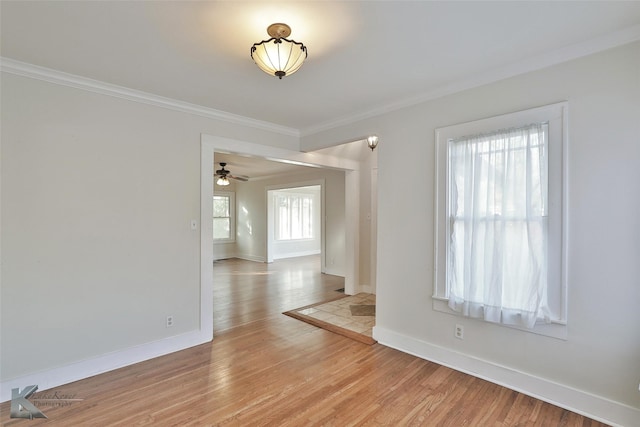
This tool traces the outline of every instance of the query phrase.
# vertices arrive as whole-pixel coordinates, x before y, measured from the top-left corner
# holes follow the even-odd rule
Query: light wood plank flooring
[[[31,426],[46,424],[52,426],[210,426],[341,426],[364,425],[389,426],[602,426],[592,420],[499,386],[380,345],[366,345],[286,316],[282,312],[336,296],[334,289],[344,286],[341,278],[319,274],[319,260],[315,256],[296,261],[282,261],[269,265],[236,260],[221,261],[215,264],[214,326],[216,337],[213,342],[46,391],[70,394],[83,399],[68,406],[40,407],[50,419],[29,421],[9,418],[9,403],[0,405],[2,425]]]

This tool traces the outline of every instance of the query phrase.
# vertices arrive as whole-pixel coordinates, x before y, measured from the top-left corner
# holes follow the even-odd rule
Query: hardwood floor
[[[281,312],[322,301],[340,295],[334,291],[344,287],[343,277],[319,274],[321,266],[319,256],[305,257],[279,260],[270,264],[252,262],[236,259],[218,261],[214,263],[214,332],[216,336],[227,329],[252,322],[262,321],[271,317],[280,317]]]
[[[283,311],[318,302],[336,295],[334,290],[343,286],[342,278],[319,274],[319,260],[312,256],[301,263],[282,261],[269,265],[236,260],[215,263],[214,325],[216,337],[213,342],[46,391],[41,394],[59,393],[83,399],[66,406],[39,406],[50,419],[28,421],[9,418],[9,403],[1,404],[3,425],[30,426],[45,423],[51,426],[204,426],[213,425],[236,426],[341,426],[364,425],[391,426],[599,426],[603,424],[488,382],[377,344],[366,345],[283,315]]]

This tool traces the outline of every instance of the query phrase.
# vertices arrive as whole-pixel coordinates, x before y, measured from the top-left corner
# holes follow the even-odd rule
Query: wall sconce
[[[374,135],[373,135],[366,138],[368,147],[373,151],[376,147],[377,147],[379,139],[378,136]]]

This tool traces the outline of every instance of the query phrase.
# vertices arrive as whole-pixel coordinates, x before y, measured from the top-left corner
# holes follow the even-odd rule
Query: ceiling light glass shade
[[[268,74],[279,77],[280,80],[283,76],[294,74],[302,65],[307,56],[307,48],[301,43],[284,38],[290,34],[290,28],[285,24],[272,24],[267,31],[272,38],[254,44],[251,49],[251,57],[261,70]]]
[[[220,186],[226,186],[230,184],[230,182],[226,176],[222,176],[217,179],[216,184]]]
[[[369,148],[373,151],[377,146],[378,144],[378,140],[379,140],[377,136],[374,135],[372,136],[367,137],[367,144]]]

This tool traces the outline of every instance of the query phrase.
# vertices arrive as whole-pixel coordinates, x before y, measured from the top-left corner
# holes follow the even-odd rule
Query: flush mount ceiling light
[[[302,65],[307,56],[307,48],[301,43],[286,38],[291,34],[291,29],[288,25],[281,23],[274,23],[267,28],[267,32],[271,38],[254,44],[251,48],[251,56],[260,69],[266,73],[275,76],[280,78],[295,73]]]
[[[378,136],[374,135],[367,137],[367,144],[369,148],[373,151],[377,146],[379,141]]]

